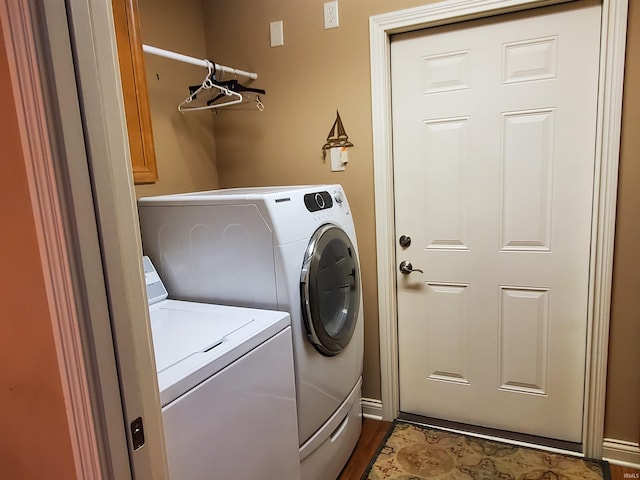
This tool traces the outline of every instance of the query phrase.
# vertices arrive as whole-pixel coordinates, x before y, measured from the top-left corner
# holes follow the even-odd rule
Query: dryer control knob
[[[340,192],[336,192],[335,194],[334,192],[334,198],[337,204],[338,203],[340,205],[343,203],[344,199],[341,193]]]

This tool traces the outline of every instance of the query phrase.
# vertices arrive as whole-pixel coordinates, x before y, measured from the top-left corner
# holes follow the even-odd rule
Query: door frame
[[[42,236],[45,273],[51,277],[51,302],[57,307],[52,322],[76,470],[78,478],[103,478],[165,480],[169,477],[141,254],[142,250],[137,215],[116,46],[111,0],[76,2],[53,0],[42,2],[11,0],[6,11],[8,29],[14,37],[15,66],[19,83],[31,87],[21,90],[19,113],[24,110],[24,129],[28,132],[33,194],[38,200]],[[138,416],[144,419],[145,444],[133,449],[129,425]]]
[[[108,439],[119,448],[127,448],[132,479],[168,480],[169,474],[163,426],[142,260],[142,249],[130,156],[111,0],[67,1],[65,7],[69,35],[75,82],[56,81],[56,92],[61,97],[72,95],[76,97],[80,124],[84,137],[83,168],[87,170],[88,180],[68,185],[71,196],[80,203],[93,204],[99,245],[100,265],[93,265],[89,258],[81,258],[80,265],[87,273],[87,283],[96,281],[98,274],[102,275],[100,288],[106,295],[110,332],[93,318],[87,327],[96,346],[93,350],[96,355],[110,346],[116,362],[120,399],[102,397],[100,407],[107,422],[124,422],[126,437]],[[145,444],[135,448],[132,438],[133,421],[140,418],[143,422]],[[49,35],[57,35],[55,13],[60,14],[62,7],[54,11],[45,11]],[[100,368],[94,368],[86,373],[94,381],[102,381]],[[70,128],[70,122],[63,116],[62,129]],[[123,410],[120,419],[115,416],[116,408]],[[60,102],[61,112],[66,105]]]
[[[378,15],[370,17],[370,44],[374,173],[378,284],[381,385],[383,420],[394,420],[399,412],[399,378],[395,246],[394,193],[391,106],[391,82],[390,49],[391,35],[567,2],[572,0],[446,0],[422,6]],[[583,454],[592,458],[601,458],[603,446],[607,363],[617,190],[628,0],[603,0],[600,42],[600,70],[598,84],[598,103],[591,241],[584,410],[583,419]]]

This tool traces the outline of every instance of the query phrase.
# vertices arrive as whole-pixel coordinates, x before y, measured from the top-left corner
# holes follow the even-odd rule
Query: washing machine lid
[[[170,300],[166,300],[149,306],[153,341],[161,403],[164,406],[227,366],[289,325],[290,321],[288,313],[201,303]]]
[[[181,305],[166,302],[152,312],[152,328],[156,362],[156,368],[159,373],[189,357],[197,353],[210,351],[222,343],[225,338],[234,331],[250,324],[254,320],[250,318],[231,318],[217,315],[213,312],[201,311],[188,303]]]

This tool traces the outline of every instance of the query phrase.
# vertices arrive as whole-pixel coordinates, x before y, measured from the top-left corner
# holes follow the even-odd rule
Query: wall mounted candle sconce
[[[323,153],[323,159],[326,159],[327,151],[329,151],[332,171],[344,171],[345,167],[348,162],[348,155],[347,148],[355,146],[349,141],[339,113],[340,112],[336,111],[337,117],[327,137],[326,142],[322,147]]]

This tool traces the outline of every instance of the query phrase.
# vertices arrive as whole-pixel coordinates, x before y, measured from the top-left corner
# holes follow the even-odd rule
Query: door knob
[[[399,266],[399,269],[401,273],[407,275],[413,272],[417,272],[424,273],[423,270],[419,269],[414,269],[412,265],[409,261],[402,261]]]
[[[411,244],[411,237],[407,235],[401,235],[399,239],[399,243],[401,247],[405,248],[410,246]]]

